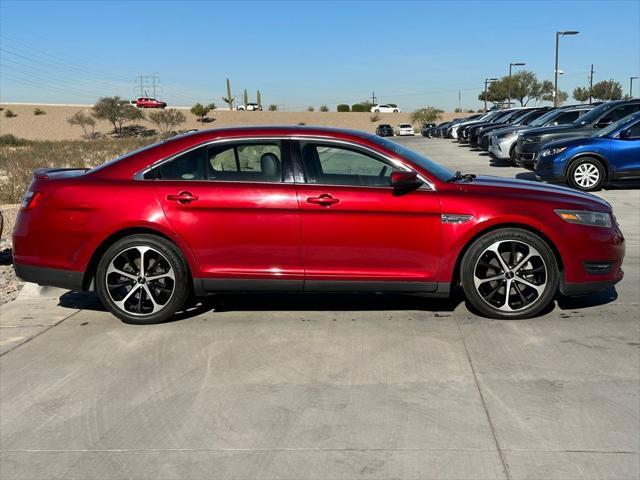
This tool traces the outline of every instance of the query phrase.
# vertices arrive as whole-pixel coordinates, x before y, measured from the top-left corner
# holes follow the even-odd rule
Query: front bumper
[[[515,139],[507,137],[503,138],[499,138],[492,136],[489,143],[489,152],[496,158],[502,160],[507,160],[510,158],[509,155],[510,150],[515,140]]]
[[[518,141],[516,148],[516,155],[515,157],[516,165],[522,167],[529,169],[533,169],[533,167],[536,155],[542,143],[525,143]]]

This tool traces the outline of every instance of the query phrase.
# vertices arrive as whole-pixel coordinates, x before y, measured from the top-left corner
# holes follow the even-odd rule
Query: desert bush
[[[329,110],[329,108],[325,105],[321,105],[319,109],[322,112],[328,112]]]
[[[380,114],[376,112],[374,112],[374,113],[370,115],[370,121],[372,122],[376,122],[380,120]]]
[[[313,112],[315,110],[313,106],[308,106],[307,109],[308,112]]]
[[[160,131],[163,135],[167,135],[179,125],[186,121],[186,116],[181,112],[176,109],[164,109],[153,112],[149,114],[149,119],[153,124],[157,126]]]
[[[11,134],[0,135],[0,147],[13,147],[29,145],[31,142],[30,140],[19,138]]]
[[[80,126],[83,131],[83,135],[86,137],[93,137],[95,134],[95,119],[90,115],[82,111],[79,111],[67,119],[68,123],[73,126]]]
[[[210,111],[212,109],[208,106],[203,105],[199,103],[196,103],[190,110],[191,113],[197,117],[198,117],[197,121],[204,122],[207,115]]]
[[[350,108],[349,105],[345,104],[341,104],[337,105],[337,111],[340,112],[350,112]]]
[[[410,116],[410,120],[412,124],[417,124],[430,123],[435,121],[440,118],[440,114],[444,111],[430,106],[413,111]]]
[[[351,111],[354,112],[363,112],[367,111],[364,105],[360,103],[356,103],[358,104],[353,104],[351,107]]]
[[[5,117],[8,118],[12,118],[17,116],[11,109],[7,109],[4,114]]]
[[[46,113],[47,112],[43,110],[38,107],[37,107],[33,109],[33,114],[37,116],[41,115],[45,115]]]
[[[272,105],[269,105],[268,110],[271,111],[276,111],[278,110],[278,106],[274,104],[270,104]]]
[[[0,204],[20,202],[32,178],[32,171],[37,168],[48,167],[71,167],[75,168],[96,166],[106,161],[155,142],[158,138],[109,138],[99,139],[93,142],[87,142],[82,140],[64,141],[30,141],[16,138],[9,135],[2,135],[0,139]]]
[[[122,135],[122,128],[124,124],[133,121],[145,119],[143,112],[133,106],[127,101],[122,99],[118,96],[112,97],[104,97],[99,99],[93,107],[93,115],[98,119],[102,119],[107,120],[112,123],[115,132]]]

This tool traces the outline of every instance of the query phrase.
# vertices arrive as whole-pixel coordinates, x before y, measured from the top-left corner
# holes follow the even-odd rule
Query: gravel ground
[[[0,305],[7,303],[15,299],[23,286],[23,282],[18,279],[15,274],[12,263],[11,246],[11,235],[19,207],[19,205],[0,205],[0,210],[3,220],[3,226],[0,238]]]

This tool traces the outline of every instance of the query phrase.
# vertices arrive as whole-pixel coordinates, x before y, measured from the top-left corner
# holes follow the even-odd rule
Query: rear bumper
[[[83,291],[83,286],[84,272],[59,269],[20,264],[16,263],[14,266],[15,273],[21,279],[27,282],[36,283],[40,285],[52,286],[77,291]]]

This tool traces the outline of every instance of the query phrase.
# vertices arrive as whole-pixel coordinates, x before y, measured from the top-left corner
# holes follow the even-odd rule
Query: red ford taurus
[[[77,290],[95,290],[110,312],[129,323],[163,322],[181,309],[188,296],[231,291],[341,291],[414,292],[447,297],[453,286],[461,285],[470,303],[482,314],[495,318],[514,319],[534,316],[551,302],[558,291],[570,296],[601,290],[621,281],[624,240],[608,203],[592,195],[538,183],[455,173],[396,143],[366,133],[313,127],[255,127],[204,131],[175,137],[90,169],[44,169],[34,172],[34,179],[25,196],[13,236],[15,271],[23,280]]]

